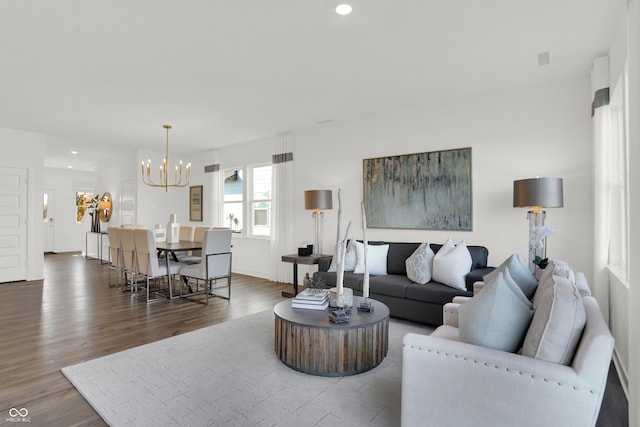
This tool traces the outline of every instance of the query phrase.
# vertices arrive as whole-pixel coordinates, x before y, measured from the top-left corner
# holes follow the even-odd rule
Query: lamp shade
[[[530,178],[532,179],[515,180],[513,187],[513,207],[541,207],[545,208],[558,207],[563,207],[563,182],[562,178]]]
[[[305,194],[305,210],[326,209],[332,209],[332,190],[308,190],[304,192]]]

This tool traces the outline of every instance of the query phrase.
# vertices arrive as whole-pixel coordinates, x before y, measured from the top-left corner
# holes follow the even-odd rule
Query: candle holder
[[[373,312],[374,310],[374,306],[372,302],[369,298],[365,298],[359,305],[357,308],[358,311],[363,312]]]
[[[351,314],[351,307],[344,308],[346,307],[341,307],[337,309],[330,312],[329,318],[331,322],[336,324],[349,323],[351,318],[350,314]]]

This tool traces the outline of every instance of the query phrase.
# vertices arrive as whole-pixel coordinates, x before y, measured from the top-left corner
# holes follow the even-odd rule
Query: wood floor
[[[6,421],[11,408],[27,408],[31,426],[104,426],[104,422],[60,372],[62,367],[77,363],[272,308],[275,304],[283,299],[281,292],[292,287],[252,277],[234,274],[231,301],[215,298],[210,299],[209,306],[185,300],[163,301],[147,304],[143,298],[132,298],[130,294],[108,286],[107,266],[78,255],[61,254],[45,256],[45,277],[44,281],[7,283],[0,285],[0,425],[25,425]],[[612,371],[597,427],[627,427],[626,400]]]
[[[187,300],[160,301],[148,305],[143,298],[132,298],[130,293],[108,286],[107,267],[78,255],[46,255],[44,281],[6,283],[0,285],[0,425],[4,425],[10,408],[27,408],[32,426],[47,426],[106,425],[97,414],[60,372],[62,367],[77,363],[272,308],[275,304],[283,299],[282,290],[291,290],[291,285],[278,284],[258,278],[233,274],[231,301],[211,297],[208,306]]]

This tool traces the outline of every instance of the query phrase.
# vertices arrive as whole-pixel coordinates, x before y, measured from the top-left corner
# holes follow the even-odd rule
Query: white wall
[[[41,134],[5,128],[0,128],[0,147],[2,147],[2,155],[0,159],[0,165],[9,167],[26,168],[28,172],[27,241],[27,280],[37,280],[43,278],[44,263],[42,231],[42,206],[44,150],[46,137]]]
[[[53,252],[64,252],[85,251],[85,233],[90,230],[91,219],[87,212],[82,223],[76,223],[75,192],[80,191],[91,191],[102,194],[105,190],[96,187],[96,174],[92,172],[82,172],[70,170],[51,168],[44,168],[44,190],[54,190],[54,212],[50,214],[54,219]],[[90,254],[95,255],[95,242],[90,240]]]
[[[516,250],[527,257],[528,223],[525,209],[513,209],[512,204],[513,180],[538,176],[564,177],[565,207],[548,211],[547,224],[556,230],[548,239],[548,256],[567,260],[576,269],[590,275],[591,245],[591,137],[589,79],[585,76],[539,86],[451,101],[446,103],[401,111],[394,114],[346,123],[329,124],[295,132],[295,205],[296,213],[295,242],[313,240],[313,222],[309,213],[304,210],[303,190],[323,188],[334,190],[334,209],[325,213],[324,247],[330,249],[335,244],[338,188],[342,189],[344,224],[352,219],[352,236],[361,237],[360,203],[362,196],[362,159],[369,158],[472,146],[473,232],[383,229],[370,229],[368,238],[374,240],[444,242],[448,236],[455,241],[463,239],[469,244],[488,246],[491,264],[496,266]]]

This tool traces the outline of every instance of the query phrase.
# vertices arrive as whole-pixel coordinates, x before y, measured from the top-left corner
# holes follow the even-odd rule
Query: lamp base
[[[535,264],[536,257],[540,257],[542,259],[546,258],[546,239],[545,224],[546,212],[538,209],[529,211],[527,216],[529,220],[529,257],[528,264],[531,274],[535,273],[536,267],[536,262]]]

